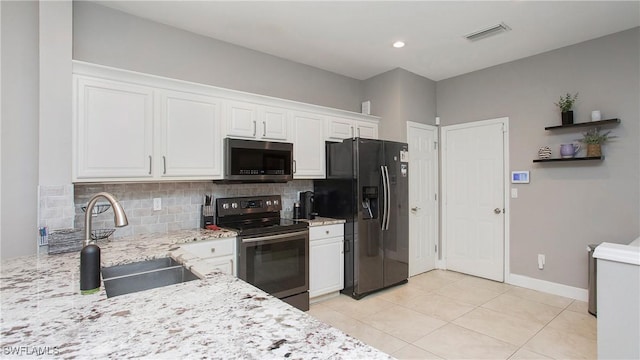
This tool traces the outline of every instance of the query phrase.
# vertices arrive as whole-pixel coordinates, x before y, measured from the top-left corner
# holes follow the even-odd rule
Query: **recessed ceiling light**
[[[393,43],[393,47],[396,48],[401,48],[405,46],[405,43],[402,41],[397,41]]]

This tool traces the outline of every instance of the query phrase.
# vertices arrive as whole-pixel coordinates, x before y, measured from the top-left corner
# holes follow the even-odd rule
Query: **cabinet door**
[[[378,124],[370,123],[368,122],[358,121],[356,127],[356,136],[359,137],[373,139],[378,139]]]
[[[167,91],[161,95],[162,163],[158,165],[162,176],[205,176],[214,178],[222,176],[221,166],[222,156],[220,123],[221,119],[221,101],[215,98],[188,93]]]
[[[153,89],[131,84],[79,76],[75,76],[75,92],[76,100],[74,136],[75,179],[126,178],[152,178],[153,130]]]
[[[293,127],[294,131],[293,135],[294,153],[294,178],[299,179],[304,179],[325,178],[325,157],[324,134],[324,116],[308,113],[295,112],[293,116]]]
[[[259,124],[258,128],[262,131],[257,135],[264,140],[287,141],[288,139],[288,111],[284,109],[264,106],[259,108],[258,119]]]
[[[218,269],[223,272],[230,275],[237,276],[235,267],[234,258],[232,257],[224,257],[220,258],[209,258],[204,260],[213,267]]]
[[[233,101],[228,101],[226,107],[226,111],[225,115],[226,119],[226,135],[229,136],[239,137],[253,139],[258,136],[257,121],[257,108],[255,104]]]
[[[344,286],[344,268],[343,245],[343,238],[339,237],[321,240],[310,241],[310,245],[309,296],[314,297],[337,291],[342,290]]]
[[[333,117],[329,117],[327,120],[327,140],[332,141],[343,141],[341,140],[355,137],[355,123],[353,120],[341,118]]]

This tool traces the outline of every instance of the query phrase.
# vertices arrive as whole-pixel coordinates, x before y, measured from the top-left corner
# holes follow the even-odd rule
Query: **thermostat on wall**
[[[512,171],[511,176],[511,183],[528,183],[530,182],[529,171]]]

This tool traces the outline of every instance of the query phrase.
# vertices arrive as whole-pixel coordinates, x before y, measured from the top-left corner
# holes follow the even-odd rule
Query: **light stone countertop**
[[[307,219],[296,219],[302,221],[309,223],[309,227],[328,225],[345,223],[346,221],[343,219],[337,219],[322,217],[314,217],[316,218],[311,220]]]
[[[196,230],[178,232],[167,235],[148,235],[100,243],[103,267],[172,255],[204,279],[108,298],[103,288],[93,295],[79,295],[79,252],[54,255],[36,255],[3,260],[0,281],[0,343],[3,359],[44,354],[44,358],[171,358],[264,359],[276,358],[305,359],[390,359],[387,355],[365,344],[240,280],[220,272],[186,254],[179,246],[189,242],[236,236],[235,232]]]

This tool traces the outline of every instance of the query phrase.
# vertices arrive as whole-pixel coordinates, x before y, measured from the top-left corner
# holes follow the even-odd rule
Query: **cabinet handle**
[[[256,136],[257,126],[255,119],[253,122],[254,127],[253,131],[253,135],[254,137]]]
[[[234,275],[235,277],[236,273],[236,272],[234,268],[234,263],[233,259],[228,260],[230,261],[231,269],[230,267],[231,273],[230,275]]]
[[[152,173],[152,157],[151,155],[147,156],[149,157],[149,170],[148,174],[151,175]]]
[[[328,230],[326,230],[326,234],[329,234],[331,232]]]
[[[163,156],[163,174],[166,174],[167,173],[166,162],[166,156]]]
[[[293,173],[295,174],[297,172],[296,165],[296,160],[293,160]]]
[[[354,127],[352,126],[350,127],[351,131],[351,138],[353,138],[355,134],[354,133]]]
[[[210,251],[211,253],[215,253],[216,248],[215,250],[215,248],[211,248]]]
[[[361,131],[360,130],[362,129],[358,128],[357,130],[359,139],[361,136]]]
[[[263,135],[261,136],[266,137],[266,121],[263,121]]]

